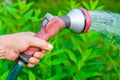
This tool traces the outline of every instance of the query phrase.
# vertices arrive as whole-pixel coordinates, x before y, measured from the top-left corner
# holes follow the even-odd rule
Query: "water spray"
[[[55,17],[48,13],[45,16],[41,24],[42,28],[41,26],[41,30],[34,36],[40,38],[46,41],[47,41],[53,36],[58,33],[61,29],[66,28],[70,29],[71,30],[76,33],[83,33],[88,31],[90,27],[91,22],[90,17],[90,16],[87,10],[82,8],[83,9],[74,9],[71,11],[65,16],[59,16]],[[21,52],[20,57],[16,64],[14,65],[8,76],[6,80],[16,80],[18,75],[22,70],[26,63],[27,65],[28,61],[28,60],[35,52],[41,50],[38,48],[34,47],[30,47],[22,53]],[[56,20],[56,22],[59,21],[57,26],[52,27],[47,25],[50,25],[52,20]],[[59,26],[59,24],[63,24],[66,26]],[[51,32],[54,30],[57,30],[56,33]],[[47,35],[52,35],[49,37],[45,35]]]

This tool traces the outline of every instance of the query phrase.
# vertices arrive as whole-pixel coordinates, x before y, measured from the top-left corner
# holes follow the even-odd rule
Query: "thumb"
[[[51,50],[53,47],[51,44],[41,39],[36,37],[32,37],[30,40],[29,38],[30,42],[30,46],[38,47],[39,48],[45,50]]]

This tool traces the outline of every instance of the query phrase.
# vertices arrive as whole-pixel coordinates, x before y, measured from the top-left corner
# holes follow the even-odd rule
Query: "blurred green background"
[[[30,69],[26,67],[24,68],[23,72],[21,72],[18,78],[18,80],[120,80],[120,37],[112,34],[108,33],[105,35],[101,33],[99,33],[95,31],[90,31],[84,34],[75,34],[70,31],[66,29],[64,29],[51,39],[50,38],[49,42],[54,45],[54,49],[51,51],[47,52],[45,56],[34,68]],[[54,15],[60,15],[58,16],[64,15],[72,9],[77,8],[85,8],[88,10],[102,10],[115,12],[120,13],[120,0],[17,0],[19,1],[13,0],[1,0],[0,3],[0,33],[1,35],[19,32],[28,31],[38,32],[40,28],[40,23],[46,13],[50,13]],[[0,60],[0,80],[5,80],[10,70],[14,63],[11,61],[4,60]]]

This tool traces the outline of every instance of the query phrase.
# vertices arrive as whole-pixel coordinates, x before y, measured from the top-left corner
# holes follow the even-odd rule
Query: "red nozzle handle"
[[[40,38],[46,41],[51,37],[48,38],[46,35],[46,26],[48,22],[54,18],[54,16],[50,15],[52,14],[47,13],[44,18],[41,24],[42,26],[41,30],[39,31],[41,32],[39,32],[34,36]],[[36,47],[30,46],[32,47],[30,47],[26,50],[20,55],[20,59],[24,62],[27,63],[29,58],[33,56],[32,55],[36,52],[41,50],[40,49]]]
[[[41,24],[42,28],[41,28],[40,32],[39,32],[34,36],[40,38],[46,41],[49,39],[46,35],[47,31],[46,33],[46,26],[50,20],[51,21],[54,17],[54,16],[48,13],[47,13],[44,18]],[[40,50],[40,49],[35,47],[31,47],[24,51],[25,54],[31,55],[35,54],[33,53]]]
[[[65,23],[63,22],[64,21],[59,18],[59,17],[55,17],[55,18],[50,21],[50,22],[46,24],[46,26],[41,27],[40,33],[39,31],[35,36],[36,37],[40,38],[46,41],[48,41],[51,37],[55,35],[63,28],[65,28]],[[36,47],[29,47],[28,49],[23,52],[20,56],[20,57],[22,60],[23,61],[27,63],[29,58],[37,51],[40,51],[40,49]]]

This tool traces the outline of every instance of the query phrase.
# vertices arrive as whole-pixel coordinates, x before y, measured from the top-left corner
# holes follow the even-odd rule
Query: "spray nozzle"
[[[74,32],[76,33],[80,33],[87,32],[89,30],[91,22],[90,17],[90,16],[87,10],[82,8],[83,9],[74,9],[71,11],[65,16],[60,16],[59,18],[63,20],[67,28],[68,28]],[[54,19],[54,16],[50,15],[52,14],[47,13],[45,16],[45,17],[42,23],[42,27],[45,27],[50,20]]]

